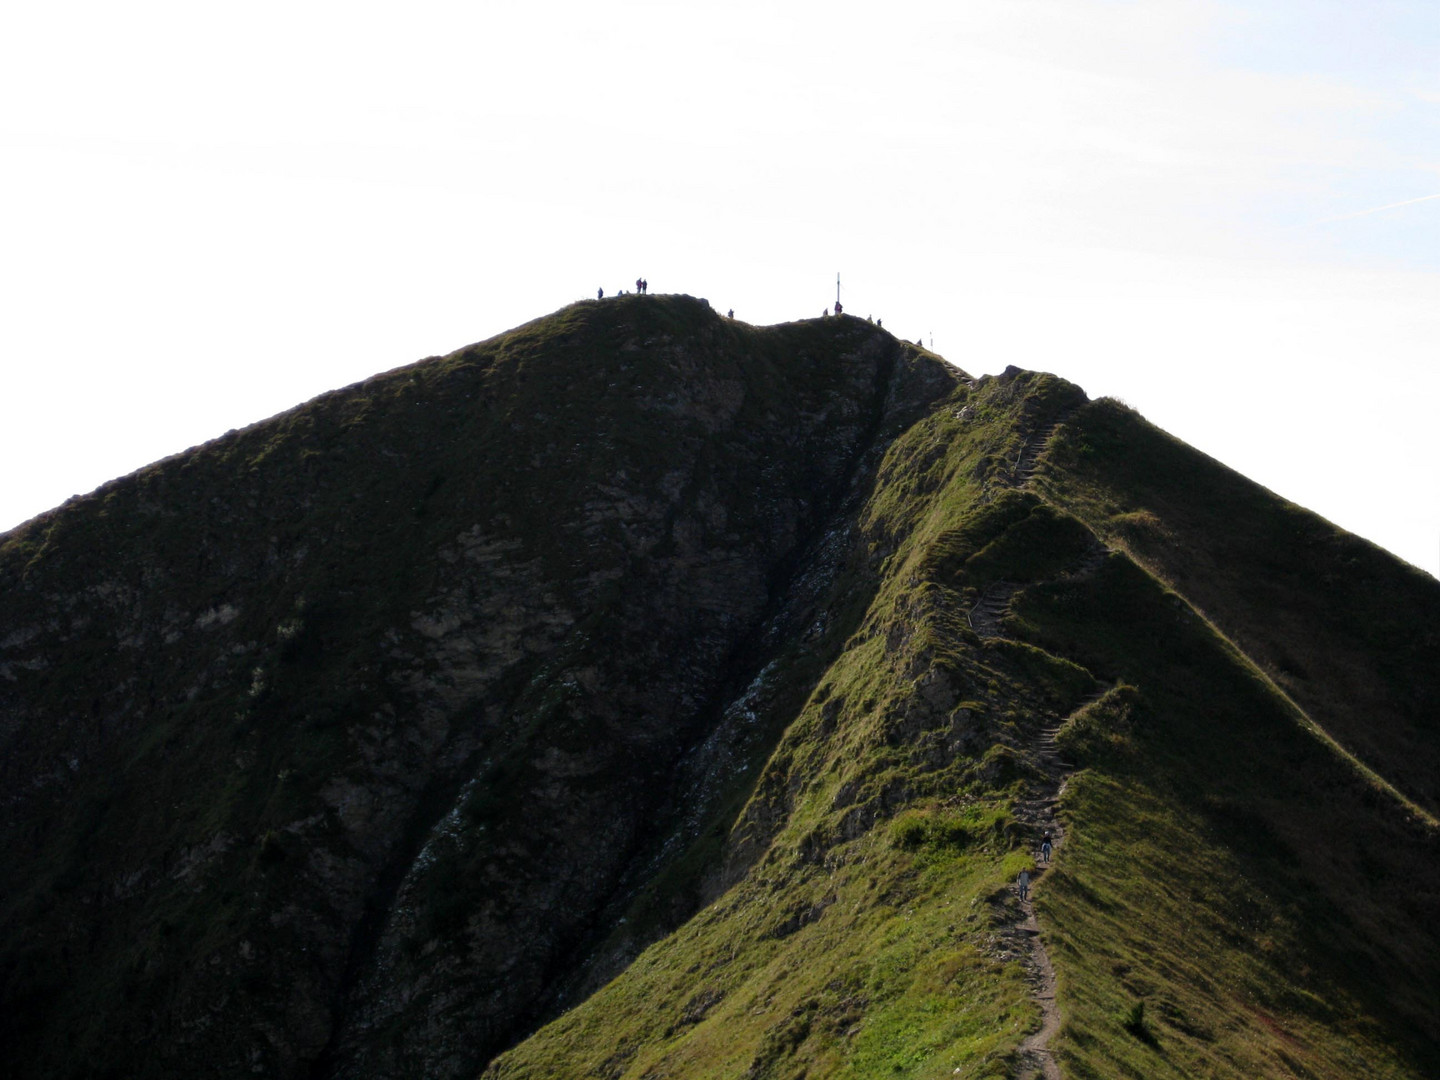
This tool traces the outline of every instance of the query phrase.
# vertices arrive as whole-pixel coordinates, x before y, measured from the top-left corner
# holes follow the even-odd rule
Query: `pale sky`
[[[1115,394],[1187,442],[1434,574],[1440,569],[1440,456],[1432,411],[1440,400],[1440,71],[1440,2],[987,0],[938,3],[273,3],[50,3],[6,6],[0,35],[0,530],[150,462],[379,371],[461,346],[646,275],[654,292],[689,292],[756,324],[818,315],[841,272],[847,310],[928,344],[973,375],[1015,365],[1054,371],[1096,395]]]

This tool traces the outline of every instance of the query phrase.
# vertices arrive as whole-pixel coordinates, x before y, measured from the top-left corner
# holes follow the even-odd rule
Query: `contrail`
[[[1322,219],[1309,224],[1317,225],[1341,221],[1368,215],[1412,204],[1440,198],[1440,193],[1437,193],[1381,206],[1343,215]]]

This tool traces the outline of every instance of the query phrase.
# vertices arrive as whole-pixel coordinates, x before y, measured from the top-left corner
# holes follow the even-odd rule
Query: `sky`
[[[1440,573],[1440,454],[1432,411],[1440,396],[1440,5],[1431,0],[949,0],[943,3],[428,2],[52,3],[7,6],[0,18],[0,531],[150,462],[378,372],[481,340],[576,300],[648,278],[652,292],[689,292],[758,325],[814,316],[832,302],[838,272],[847,310],[928,345],[973,376],[1016,365],[1056,372],[1096,395],[1114,395],[1197,448],[1433,574]]]

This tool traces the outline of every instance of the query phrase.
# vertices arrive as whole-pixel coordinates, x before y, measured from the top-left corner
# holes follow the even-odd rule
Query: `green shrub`
[[[929,830],[924,816],[918,813],[906,813],[898,817],[891,823],[890,832],[892,844],[897,848],[910,851],[917,850],[926,842]]]
[[[1122,1027],[1130,1034],[1143,1042],[1150,1043],[1154,1041],[1154,1036],[1146,1022],[1145,1015],[1145,1006],[1143,1001],[1136,1001],[1130,1008],[1122,1013],[1119,1019]]]
[[[1008,817],[1003,808],[992,811],[977,811],[973,808],[962,815],[935,810],[912,810],[904,812],[893,820],[890,827],[890,839],[893,846],[901,850],[915,852],[923,849],[935,852],[960,850],[970,845],[986,831],[993,830],[997,835],[1002,834]]]

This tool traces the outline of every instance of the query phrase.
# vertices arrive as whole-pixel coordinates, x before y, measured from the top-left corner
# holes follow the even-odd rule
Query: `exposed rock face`
[[[676,803],[669,784],[678,760],[706,739],[750,638],[783,599],[803,548],[829,527],[857,471],[957,380],[952,369],[851,318],[752,332],[687,299],[631,299],[579,306],[493,341],[372,379],[118,481],[11,533],[0,561],[0,729],[3,753],[7,969],[25,998],[7,1003],[26,1076],[75,1060],[60,1031],[125,1075],[459,1075],[477,1068],[541,1007],[547,986],[575,965],[600,911]],[[115,993],[77,978],[88,967],[120,983]],[[78,1018],[103,1007],[106,1023],[86,1029]]]

